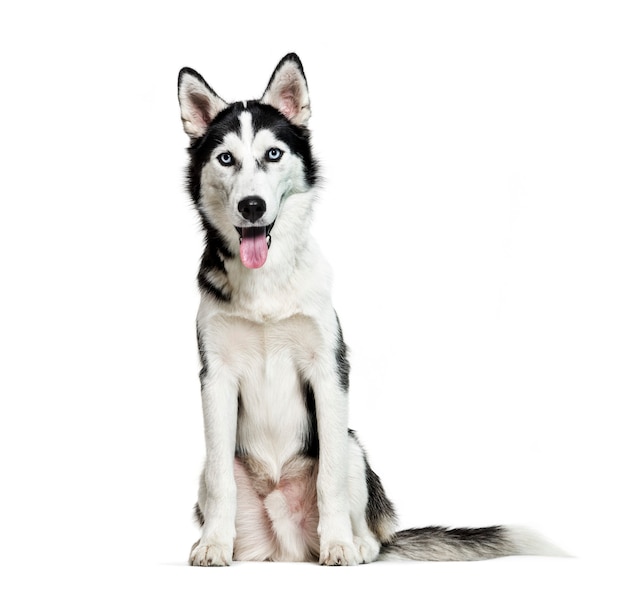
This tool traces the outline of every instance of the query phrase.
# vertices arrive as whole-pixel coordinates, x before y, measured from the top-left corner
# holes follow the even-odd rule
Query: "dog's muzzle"
[[[238,204],[238,210],[244,218],[251,223],[255,223],[262,218],[266,211],[266,203],[261,197],[254,195],[243,198]]]
[[[240,238],[240,257],[244,266],[253,269],[259,268],[264,265],[267,259],[268,251],[271,244],[271,237],[270,233],[273,223],[268,226],[258,226],[236,227]],[[238,210],[245,220],[253,224],[259,221],[266,213],[266,203],[261,197],[252,195],[244,198],[238,203]]]

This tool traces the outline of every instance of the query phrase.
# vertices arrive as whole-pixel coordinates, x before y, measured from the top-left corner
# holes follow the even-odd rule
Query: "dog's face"
[[[189,177],[190,191],[205,224],[217,232],[231,249],[238,246],[242,263],[249,268],[260,268],[267,259],[270,242],[270,233],[290,196],[308,191],[315,182],[316,168],[311,153],[306,126],[310,114],[307,85],[300,61],[295,55],[288,55],[279,63],[261,100],[228,104],[219,97],[194,70],[184,68],[179,75],[179,98],[184,129],[191,138]]]

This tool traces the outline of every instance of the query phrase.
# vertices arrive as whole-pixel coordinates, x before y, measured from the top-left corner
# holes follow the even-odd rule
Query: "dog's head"
[[[197,72],[189,68],[180,70],[178,88],[183,128],[190,138],[189,190],[207,229],[211,229],[231,251],[238,245],[242,263],[249,268],[259,268],[266,262],[271,238],[270,233],[283,211],[298,210],[297,206],[284,207],[292,196],[308,192],[316,181],[316,165],[311,153],[307,125],[310,114],[308,89],[301,62],[295,54],[288,54],[278,64],[261,99],[252,101],[228,103],[215,93]]]

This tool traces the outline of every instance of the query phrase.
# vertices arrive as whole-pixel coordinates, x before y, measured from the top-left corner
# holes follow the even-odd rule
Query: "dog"
[[[434,527],[396,531],[396,514],[355,433],[348,426],[349,363],[341,326],[331,301],[330,268],[309,232],[319,184],[318,165],[312,151],[308,123],[311,113],[308,86],[300,58],[291,52],[278,63],[260,100],[225,102],[195,70],[186,67],[179,72],[178,93],[183,128],[189,137],[188,189],[206,236],[198,277],[201,299],[196,321],[206,453],[195,512],[202,533],[190,552],[189,563],[195,566],[225,566],[237,561],[317,561],[324,565],[354,565],[382,559],[441,560],[472,560],[519,554],[558,554],[537,536],[520,528],[499,526],[453,529]]]

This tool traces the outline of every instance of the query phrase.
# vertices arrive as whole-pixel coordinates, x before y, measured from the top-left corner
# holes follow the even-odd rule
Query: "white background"
[[[264,596],[360,596],[366,592],[425,597],[624,597],[624,401],[626,394],[626,21],[621,2],[312,2],[76,2],[5,2],[0,21],[0,144],[1,392],[0,594],[12,598],[57,593],[67,597],[173,597],[257,594]],[[352,354],[352,421],[397,508],[402,526],[514,523],[533,526],[574,555],[576,559],[512,558],[477,564],[382,564],[343,570],[291,564],[242,564],[219,570],[183,566],[197,533],[191,517],[203,450],[194,321],[198,297],[194,281],[203,241],[183,183],[187,141],[179,121],[175,79],[181,66],[195,67],[225,100],[259,97],[280,57],[296,50],[304,63],[312,98],[314,142],[326,180],[314,231],[335,269],[334,298]]]

